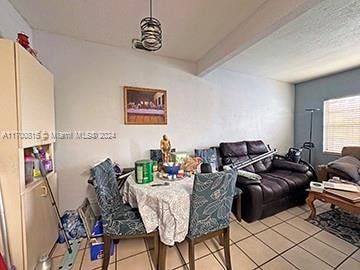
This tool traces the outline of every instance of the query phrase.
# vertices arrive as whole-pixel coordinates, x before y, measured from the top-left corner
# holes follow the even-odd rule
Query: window
[[[360,96],[356,96],[334,99],[324,101],[324,133],[323,148],[325,152],[340,153],[344,146],[360,146]]]

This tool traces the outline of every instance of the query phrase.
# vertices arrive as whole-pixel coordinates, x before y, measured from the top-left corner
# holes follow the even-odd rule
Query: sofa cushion
[[[303,173],[293,171],[283,170],[272,170],[271,173],[260,173],[262,179],[260,184],[262,188],[263,196],[264,203],[268,203],[285,197],[290,195],[291,196],[296,194],[300,190],[304,190],[308,188],[309,182],[309,176]]]
[[[274,169],[280,169],[296,171],[302,173],[306,173],[309,169],[310,168],[306,165],[297,163],[290,161],[278,159],[274,159],[272,163]]]
[[[220,149],[221,155],[223,160],[222,160],[225,165],[236,164],[265,153],[268,152],[266,145],[260,140],[256,141],[246,141],[227,143],[220,143]],[[241,169],[248,171],[258,173],[267,171],[271,166],[271,158],[267,158]]]

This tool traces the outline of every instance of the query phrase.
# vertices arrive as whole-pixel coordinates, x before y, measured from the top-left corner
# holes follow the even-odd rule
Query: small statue
[[[162,159],[164,163],[169,162],[170,162],[171,143],[167,136],[168,135],[163,135],[163,136],[160,142],[160,147],[162,154]]]

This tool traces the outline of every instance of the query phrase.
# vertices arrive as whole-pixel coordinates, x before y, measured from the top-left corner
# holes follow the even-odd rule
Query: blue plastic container
[[[92,236],[92,240],[90,240],[90,257],[91,261],[102,259],[104,255],[104,244],[102,239],[103,233],[103,229],[102,222],[103,221],[99,220],[95,223],[92,233],[91,238]],[[114,244],[111,240],[110,256],[114,256]]]

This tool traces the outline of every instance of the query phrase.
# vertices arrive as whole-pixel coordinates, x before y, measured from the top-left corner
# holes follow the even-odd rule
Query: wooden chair
[[[158,243],[159,239],[158,230],[147,234],[139,213],[136,209],[132,208],[128,205],[123,204],[121,196],[117,187],[117,184],[111,160],[108,159],[91,169],[91,174],[94,180],[93,182],[97,196],[99,207],[100,208],[103,222],[104,236],[104,256],[102,270],[106,270],[108,267],[110,256],[110,249],[112,240],[131,238],[138,238],[149,237],[154,239],[155,256],[154,261],[155,266],[157,269],[158,253]]]
[[[195,245],[213,237],[219,237],[224,247],[226,269],[231,270],[230,245],[229,232],[230,216],[235,188],[235,183],[237,175],[234,171],[226,171],[222,172],[195,175],[193,191],[191,198],[189,230],[187,237],[188,245],[190,270],[195,270]],[[166,246],[160,242],[160,246],[159,257],[161,270],[165,269]]]

